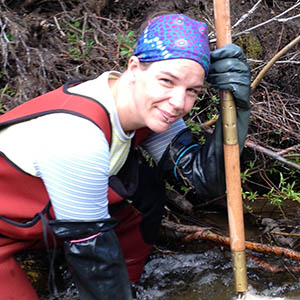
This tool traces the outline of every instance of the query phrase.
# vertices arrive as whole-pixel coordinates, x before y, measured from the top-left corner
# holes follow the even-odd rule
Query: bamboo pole
[[[226,182],[228,218],[229,222],[230,246],[232,254],[235,283],[235,288],[239,299],[244,298],[247,287],[246,261],[245,250],[245,240],[244,227],[243,210],[241,190],[240,165],[237,129],[237,123],[235,103],[231,91],[221,91],[222,123],[223,121],[224,151],[225,173]],[[230,15],[230,0],[214,0],[214,12],[216,32],[217,47],[220,48],[228,44],[232,43]]]

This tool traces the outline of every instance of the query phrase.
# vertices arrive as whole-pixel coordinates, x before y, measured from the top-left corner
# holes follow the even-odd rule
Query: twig
[[[58,21],[55,15],[54,17],[54,21],[60,33],[64,38],[66,35],[62,30]]]
[[[243,31],[233,35],[233,37],[236,37],[241,35],[250,33],[250,31],[254,31],[253,30],[266,25],[266,24],[270,23],[274,21],[278,21],[279,18],[287,13],[300,5],[300,2],[297,2],[296,4],[285,11],[274,17],[262,23],[256,25]]]
[[[300,14],[287,18],[278,19],[278,22],[286,22],[292,20],[296,18],[299,18],[300,16]]]
[[[298,43],[300,42],[300,35],[293,40],[275,55],[260,72],[252,83],[251,86],[252,90],[256,88],[260,81],[266,73],[279,58],[294,46]]]
[[[288,152],[295,151],[299,149],[300,149],[300,144],[296,145],[295,145],[282,150],[278,152],[277,153],[277,154],[283,156],[281,155],[286,155]]]
[[[300,61],[290,60],[284,60],[282,61],[277,61],[273,63],[275,64],[300,64]],[[264,61],[262,60],[257,60],[249,58],[250,59],[247,59],[248,62],[259,63],[264,63]]]
[[[232,27],[233,30],[236,27],[247,18],[256,11],[256,10],[261,3],[262,1],[263,0],[259,0],[248,12],[249,13],[244,14]]]
[[[287,165],[296,169],[300,170],[300,165],[296,163],[289,161],[284,158],[279,154],[275,152],[265,148],[249,140],[247,140],[245,144],[245,146],[252,148],[254,150],[258,151],[267,155]]]
[[[274,21],[282,22],[283,23],[287,22],[292,19],[299,17],[299,15],[296,15],[296,16],[284,19],[279,17],[284,15],[300,5],[300,2],[297,2],[296,4],[285,11],[274,17],[261,23],[249,28],[237,33],[233,33],[232,36],[234,38],[245,34],[249,34],[252,31],[258,28],[270,23]],[[209,40],[210,43],[214,43],[216,42],[216,38],[213,38]],[[236,26],[235,24],[234,26]],[[243,16],[242,17],[243,19]]]
[[[276,152],[272,151],[249,140],[246,140],[245,145],[245,147],[248,147],[256,151],[258,151],[267,155],[287,165],[296,169],[300,170],[300,165],[296,163],[287,160],[279,154],[282,152]],[[207,126],[205,122],[201,127],[205,132],[212,134],[213,130],[212,128],[208,127]]]
[[[300,237],[300,234],[296,233],[292,233],[280,232],[276,232],[272,231],[271,234],[273,234],[285,236],[296,237]]]
[[[87,17],[87,13],[85,13],[84,16],[84,20],[82,28],[82,40],[84,40],[85,30],[86,32],[87,19],[88,15]]]

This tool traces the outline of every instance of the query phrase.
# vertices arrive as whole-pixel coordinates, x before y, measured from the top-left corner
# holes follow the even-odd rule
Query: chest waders
[[[93,222],[72,222],[61,220],[56,220],[47,191],[41,179],[27,174],[0,152],[0,253],[0,300],[13,299],[31,300],[38,299],[36,293],[19,265],[12,255],[26,249],[39,249],[44,247],[43,234],[49,235],[48,225],[60,242],[64,241],[65,253],[80,294],[80,299],[107,299],[123,300],[132,299],[129,282],[135,282],[140,278],[146,259],[150,252],[159,226],[163,211],[163,202],[164,194],[162,185],[155,182],[154,171],[142,165],[138,165],[132,152],[119,174],[109,178],[109,208],[112,218]],[[98,126],[104,133],[109,145],[111,141],[111,125],[107,111],[100,103],[90,98],[68,93],[68,84],[55,90],[31,100],[0,116],[0,130],[12,125],[45,115],[53,113],[69,113],[89,120]],[[139,144],[150,133],[146,128],[136,131],[135,143],[132,148]],[[132,204],[127,203],[124,199],[132,199]],[[45,240],[50,242],[54,241],[52,237]]]

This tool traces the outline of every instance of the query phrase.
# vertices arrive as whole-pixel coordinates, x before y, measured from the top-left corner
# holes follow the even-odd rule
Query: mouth
[[[167,124],[170,124],[174,122],[178,119],[179,115],[178,114],[174,115],[176,114],[171,114],[164,110],[158,109],[160,112],[162,117]]]

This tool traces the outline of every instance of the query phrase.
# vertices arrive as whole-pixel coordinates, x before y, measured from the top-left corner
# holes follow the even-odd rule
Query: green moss
[[[246,35],[240,36],[235,40],[235,43],[241,47],[247,55],[248,58],[257,59],[259,59],[262,53],[262,49],[263,50],[260,42],[258,38],[255,36],[248,34],[250,35]]]

